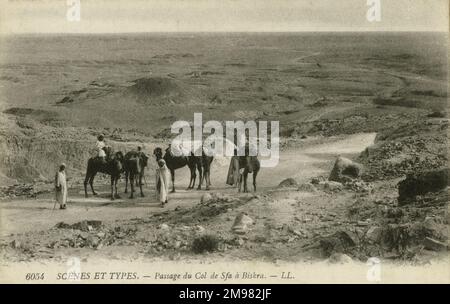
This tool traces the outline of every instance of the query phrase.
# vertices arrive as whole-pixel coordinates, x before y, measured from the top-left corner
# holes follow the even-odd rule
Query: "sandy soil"
[[[109,221],[148,217],[152,213],[161,212],[161,208],[155,199],[153,170],[147,170],[145,190],[146,197],[142,198],[138,195],[134,200],[128,199],[127,194],[121,194],[122,198],[114,201],[109,200],[109,187],[104,185],[100,187],[99,197],[84,198],[82,189],[76,188],[70,190],[68,208],[65,210],[53,209],[54,201],[51,195],[43,195],[33,199],[17,199],[12,201],[0,203],[1,209],[2,228],[1,232],[2,236],[14,233],[48,229],[62,221],[70,224],[84,220],[94,220]],[[337,155],[356,155],[374,142],[375,134],[355,134],[339,140],[330,139],[330,143],[325,143],[305,148],[291,148],[281,152],[279,165],[274,168],[262,168],[257,180],[258,194],[275,188],[284,179],[289,177],[294,178],[300,182],[304,182],[315,176],[327,175]],[[176,181],[177,193],[170,195],[170,203],[165,209],[172,210],[176,208],[188,208],[198,203],[205,191],[189,190],[184,190],[189,181],[189,173],[187,167],[176,171]],[[220,159],[213,163],[211,178],[212,182],[211,193],[224,193],[235,194],[237,189],[225,185],[228,163],[227,159]],[[123,191],[124,187],[123,182],[119,186],[119,191]],[[248,194],[240,194],[244,197]]]
[[[312,257],[303,246],[337,232],[367,234],[370,229],[386,230],[390,237],[408,226],[411,242],[403,252],[390,248],[383,249],[380,239],[372,242],[360,241],[351,250],[337,250],[363,262],[373,256],[411,260],[422,253],[425,236],[447,241],[442,229],[448,232],[449,213],[442,203],[449,197],[443,193],[432,193],[428,199],[437,205],[422,209],[421,200],[405,208],[397,205],[397,182],[409,173],[445,166],[447,161],[448,131],[447,71],[446,67],[447,39],[444,34],[374,34],[363,39],[357,34],[342,35],[338,38],[328,35],[201,35],[194,37],[135,36],[131,37],[43,37],[8,39],[0,45],[0,55],[7,59],[0,69],[0,159],[0,182],[3,198],[0,202],[0,260],[17,261],[64,260],[64,256],[122,258],[205,259],[286,260],[295,261]],[[146,172],[145,197],[131,200],[121,192],[122,199],[110,201],[108,179],[97,178],[96,187],[100,196],[85,198],[80,182],[97,136],[102,132],[115,150],[130,151],[140,145],[149,155],[155,146],[165,147],[172,137],[169,127],[176,120],[191,121],[194,113],[203,112],[203,121],[248,120],[279,121],[282,153],[277,168],[263,168],[258,177],[257,194],[238,194],[236,189],[224,185],[229,159],[215,159],[211,175],[213,200],[205,204],[200,200],[206,191],[186,191],[190,172],[186,167],[176,172],[177,193],[171,195],[170,203],[164,210],[157,204],[154,191],[154,160]],[[310,191],[276,187],[285,178],[293,178],[301,185],[317,176],[328,176],[337,154],[361,161],[369,174],[334,191],[317,184]],[[22,192],[7,193],[8,186],[24,182],[36,189],[42,184],[51,187],[56,164],[66,162],[71,182],[68,210],[54,210],[53,194],[39,194],[36,199],[25,199]],[[221,237],[223,247],[211,254],[195,255],[191,247],[200,230]],[[256,223],[246,235],[237,235],[230,230],[234,220],[240,213],[247,213]],[[73,224],[86,220],[100,220],[104,225],[93,230],[54,228],[58,222]],[[117,49],[117,38],[124,39],[123,48]],[[362,154],[363,150],[374,142],[376,132],[378,136],[375,145]],[[417,227],[429,234],[416,235]],[[125,190],[122,180],[119,191]]]

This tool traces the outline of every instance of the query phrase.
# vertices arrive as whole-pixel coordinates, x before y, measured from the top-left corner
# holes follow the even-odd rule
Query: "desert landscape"
[[[278,261],[327,261],[331,263],[364,262],[373,257],[394,262],[421,265],[447,258],[449,249],[448,164],[448,97],[447,34],[443,33],[222,33],[74,35],[17,35],[0,37],[0,261],[4,265],[30,261],[62,262],[72,255],[85,259],[143,260]],[[204,120],[280,121],[280,161],[276,168],[262,168],[257,177],[257,192],[239,193],[235,187],[225,185],[230,158],[217,156],[211,165],[211,190],[185,190],[190,180],[187,167],[177,170],[176,193],[170,195],[169,204],[162,209],[155,195],[155,160],[152,153],[155,147],[167,148],[173,136],[169,127],[177,120],[193,121],[194,113],[202,113]],[[110,178],[99,173],[94,182],[99,195],[85,198],[83,184],[88,159],[95,153],[96,136],[104,134],[108,145],[125,153],[140,146],[150,158],[144,177],[144,197],[128,198],[123,178],[119,183],[120,198],[110,201]],[[69,182],[69,200],[67,210],[54,209],[54,174],[61,162],[66,163]],[[357,163],[362,171],[335,174],[342,159]]]

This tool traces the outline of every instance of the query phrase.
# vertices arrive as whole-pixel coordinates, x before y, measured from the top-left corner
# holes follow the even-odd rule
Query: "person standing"
[[[157,196],[161,204],[161,207],[165,207],[163,206],[168,203],[169,185],[170,178],[170,174],[169,170],[166,165],[165,161],[161,158],[158,162],[158,167],[156,170],[156,190]]]
[[[66,166],[63,162],[59,168],[58,172],[56,173],[55,180],[55,194],[56,200],[59,204],[60,205],[60,209],[66,209],[67,197],[67,183],[66,174],[65,170]]]

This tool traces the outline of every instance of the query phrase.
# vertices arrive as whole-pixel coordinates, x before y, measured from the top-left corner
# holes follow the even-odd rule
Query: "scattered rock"
[[[315,177],[311,179],[311,184],[316,185],[320,184],[320,182],[326,181],[326,178],[321,176],[322,177]]]
[[[91,248],[97,248],[100,242],[100,238],[96,236],[90,235],[86,238],[86,245]]]
[[[369,183],[359,180],[353,179],[355,180],[351,180],[345,183],[345,188],[356,192],[369,193],[373,192],[373,186]]]
[[[382,228],[377,226],[373,226],[369,228],[369,229],[366,233],[366,239],[370,241],[371,242],[376,243],[380,241],[382,234]]]
[[[260,242],[260,243],[268,241],[267,240],[267,238],[265,236],[257,235],[254,240],[256,242]]]
[[[234,223],[232,227],[232,231],[235,233],[239,234],[243,234],[247,233],[249,229],[248,226],[252,225],[254,223],[253,219],[248,216],[248,215],[244,213],[240,213],[235,219]]]
[[[239,238],[237,239],[237,243],[239,246],[243,246],[245,244],[245,240],[241,238]]]
[[[325,190],[333,191],[339,191],[343,189],[344,189],[344,185],[342,183],[334,181],[323,181],[318,184],[323,186]]]
[[[85,220],[71,225],[63,222],[60,222],[55,225],[55,228],[64,229],[74,229],[83,231],[87,232],[96,229],[100,228],[102,225],[102,221],[94,220]]]
[[[300,237],[304,237],[305,235],[305,233],[303,231],[299,230],[292,230],[292,233]]]
[[[338,231],[333,234],[323,237],[319,241],[319,247],[321,248],[322,254],[326,257],[330,257],[334,253],[346,253],[350,251],[355,247],[357,243],[356,238],[349,233],[344,231]]]
[[[195,226],[195,231],[200,234],[204,232],[205,232],[206,229],[202,226],[198,225]]]
[[[171,230],[170,229],[169,225],[166,224],[166,223],[163,223],[159,225],[159,229],[165,231]]]
[[[362,227],[369,226],[371,222],[370,219],[368,219],[364,221],[359,221],[357,222],[357,226]]]
[[[39,194],[44,193],[49,193],[51,190],[48,186],[41,189],[38,189],[37,185],[31,184],[15,184],[13,185],[0,187],[0,197],[14,198],[17,197],[22,196],[31,197],[35,197]]]
[[[391,208],[385,208],[385,210],[383,212],[386,218],[395,219],[401,218],[404,214],[404,211],[400,208],[393,207]]]
[[[201,199],[201,203],[205,203],[210,202],[213,198],[211,194],[207,193],[203,194],[205,195],[202,195]]]
[[[13,240],[10,245],[11,245],[11,247],[15,249],[19,249],[21,246],[22,245],[20,241],[16,240]]]
[[[346,181],[350,179],[359,178],[362,173],[363,167],[362,165],[351,160],[343,157],[338,157],[336,160],[333,168],[328,179],[331,181],[341,182]]]

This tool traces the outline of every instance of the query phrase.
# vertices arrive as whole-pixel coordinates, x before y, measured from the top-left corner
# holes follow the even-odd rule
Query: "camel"
[[[197,176],[196,171],[197,169],[199,172],[199,184],[197,188],[200,191],[204,177],[206,181],[206,190],[209,190],[210,182],[210,168],[213,157],[207,156],[203,153],[203,156],[194,156],[191,152],[191,156],[174,156],[169,152],[170,148],[166,149],[164,156],[160,147],[156,147],[153,153],[155,156],[157,161],[160,159],[164,159],[169,170],[170,170],[172,181],[172,193],[175,192],[175,170],[183,167],[187,165],[190,170],[190,182],[187,190],[193,189],[195,185],[196,177]],[[202,174],[205,172],[205,175]]]
[[[258,173],[260,169],[260,162],[256,156],[243,156],[239,157],[239,163],[241,168],[245,168],[243,173],[240,177],[239,182],[239,193],[241,189],[242,180],[243,178],[244,184],[244,188],[243,186],[244,193],[248,192],[247,185],[247,181],[248,173],[253,173],[253,182],[254,192],[256,192],[256,178]]]
[[[205,180],[205,189],[209,191],[211,183],[210,178],[210,172],[211,164],[214,158],[212,156],[208,156],[203,152],[202,151],[202,156],[198,158],[200,158],[200,164],[202,171],[198,170],[200,171],[200,182],[198,188],[200,190],[203,183],[203,180]],[[202,176],[202,172],[203,170],[203,174]],[[195,184],[195,180],[194,178],[194,182]]]
[[[84,182],[85,197],[88,197],[87,190],[87,186],[88,182],[89,182],[93,195],[97,195],[93,187],[93,182],[96,175],[99,172],[110,175],[111,177],[111,200],[113,200],[120,197],[117,192],[117,183],[120,177],[120,175],[123,169],[123,153],[119,151],[113,154],[111,147],[105,147],[106,156],[106,163],[104,163],[97,157],[92,157],[88,160],[87,167],[86,176]]]
[[[230,168],[228,174],[227,180],[227,184],[234,185],[238,188],[238,192],[241,192],[242,181],[244,183],[243,190],[245,193],[248,192],[247,183],[247,178],[249,173],[253,173],[253,185],[255,193],[256,191],[256,178],[258,173],[260,169],[260,162],[256,156],[233,156],[230,163]],[[243,172],[240,171],[243,169]]]
[[[148,161],[148,157],[145,153],[137,151],[131,151],[126,153],[124,157],[124,167],[126,187],[124,192],[127,193],[128,191],[128,179],[130,180],[130,184],[131,190],[130,199],[134,198],[134,182],[136,177],[136,186],[139,185],[140,189],[140,193],[141,197],[145,197],[142,189],[142,185],[143,185],[142,181],[144,174]]]

